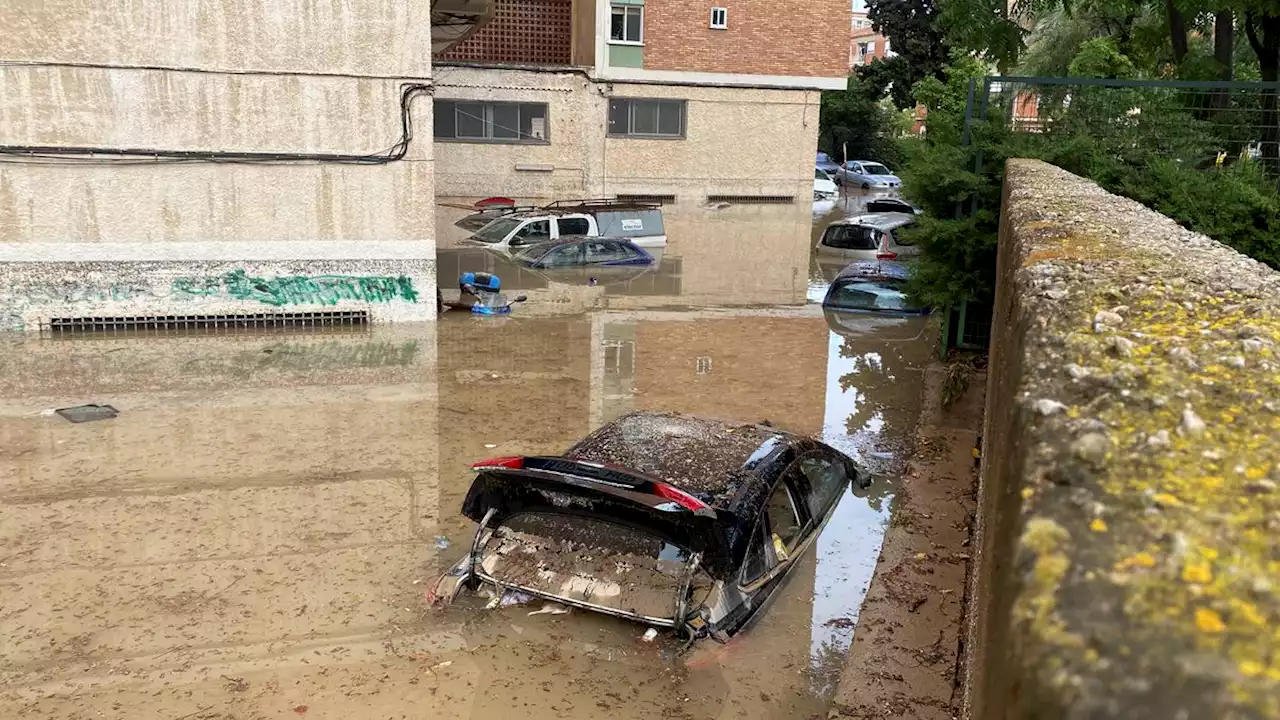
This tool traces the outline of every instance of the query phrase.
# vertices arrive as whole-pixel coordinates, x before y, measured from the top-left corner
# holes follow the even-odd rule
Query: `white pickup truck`
[[[645,249],[665,249],[667,242],[661,206],[655,203],[635,203],[605,200],[563,201],[536,208],[513,208],[508,212],[500,214],[478,229],[463,242],[468,245],[485,247],[502,252],[510,252],[520,247],[572,235],[622,237]],[[458,223],[461,227],[468,217]]]

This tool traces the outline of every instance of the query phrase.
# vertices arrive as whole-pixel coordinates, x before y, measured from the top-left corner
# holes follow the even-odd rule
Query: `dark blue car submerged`
[[[909,278],[909,270],[904,264],[888,261],[857,261],[846,266],[832,282],[823,300],[824,308],[837,311],[899,315],[928,315],[930,310],[912,303],[904,288]]]
[[[512,256],[515,261],[532,268],[545,269],[576,267],[617,267],[648,266],[654,264],[654,258],[644,250],[625,238],[570,236],[522,248]]]

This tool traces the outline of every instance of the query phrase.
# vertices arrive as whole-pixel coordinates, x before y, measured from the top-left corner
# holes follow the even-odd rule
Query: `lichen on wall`
[[[1280,718],[1280,361],[1280,274],[1132,202],[1106,194],[1091,183],[1036,161],[1010,161],[1001,252],[1013,254],[1012,272],[1001,278],[999,292],[1011,305],[1010,322],[1021,323],[1024,350],[1017,360],[1019,407],[993,410],[1018,413],[1022,475],[998,480],[1017,485],[1024,525],[1013,575],[1017,595],[1009,622],[1021,662],[1021,716],[1164,718]]]

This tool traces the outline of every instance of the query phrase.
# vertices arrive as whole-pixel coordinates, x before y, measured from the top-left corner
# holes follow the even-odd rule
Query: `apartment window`
[[[608,126],[608,135],[619,137],[683,138],[685,134],[685,121],[686,103],[682,100],[668,100],[621,98],[612,98],[609,103]]]
[[[710,20],[710,29],[727,29],[727,9],[722,7],[716,7],[711,9]]]
[[[610,43],[641,44],[643,40],[643,6],[637,5],[611,5],[611,24]]]
[[[439,140],[451,140],[469,142],[520,143],[540,144],[548,142],[548,106],[544,103],[475,102],[456,100],[436,100],[434,104],[434,137]]]

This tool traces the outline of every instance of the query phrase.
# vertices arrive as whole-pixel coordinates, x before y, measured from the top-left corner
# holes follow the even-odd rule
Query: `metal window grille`
[[[712,203],[721,202],[725,202],[733,204],[751,204],[758,205],[775,204],[779,205],[794,204],[795,200],[795,196],[767,195],[707,195],[707,202]]]
[[[333,311],[290,313],[199,315],[111,316],[62,318],[51,318],[41,327],[45,332],[53,336],[102,334],[125,334],[144,333],[177,334],[196,331],[239,331],[249,329],[338,328],[366,325],[369,321],[368,311]]]
[[[440,61],[485,62],[541,65],[571,65],[572,0],[495,0],[495,8],[492,20],[472,36],[438,56]]]
[[[662,194],[618,194],[615,197],[618,201],[631,202],[659,203],[660,204],[673,204],[676,200],[676,196],[673,194],[666,195]]]

